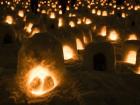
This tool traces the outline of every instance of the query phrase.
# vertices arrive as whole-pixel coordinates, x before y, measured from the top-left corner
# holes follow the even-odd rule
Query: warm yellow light
[[[69,5],[68,7],[67,5],[66,10],[69,11],[70,9]]]
[[[24,11],[23,10],[19,10],[18,15],[18,16],[23,18],[24,16]]]
[[[126,14],[124,13],[122,13],[122,18],[126,18]]]
[[[131,34],[130,36],[129,34],[128,40],[137,40],[137,36],[135,34]]]
[[[101,14],[101,10],[98,10],[97,13],[98,16],[102,15]]]
[[[50,18],[53,19],[55,19],[55,13],[53,12],[50,13]]]
[[[79,18],[77,21],[77,24],[82,24],[82,19]]]
[[[92,9],[92,14],[96,14],[96,10],[94,9]]]
[[[69,24],[69,26],[73,28],[74,27],[76,26],[74,22],[75,21],[70,21]]]
[[[126,56],[125,61],[126,62],[132,64],[136,64],[136,60],[137,52],[135,50],[132,50],[128,51],[128,52]]]
[[[13,24],[14,20],[13,21],[13,17],[8,15],[7,17],[6,15],[5,22],[8,24]]]
[[[76,42],[77,50],[84,50],[84,46],[82,42],[79,38],[76,38]]]
[[[59,15],[62,15],[63,14],[62,10],[59,10]]]
[[[11,10],[15,11],[14,10],[16,9],[12,6],[11,5]]]
[[[58,27],[62,27],[64,24],[63,18],[59,18],[58,21]]]
[[[111,31],[110,32],[108,38],[110,40],[115,41],[119,39],[119,37],[118,33],[114,30],[113,30]]]
[[[68,45],[64,45],[63,48],[64,60],[69,60],[73,58],[74,54],[72,53],[74,53],[72,49],[72,47],[71,49]]]
[[[33,32],[32,31],[33,24],[32,23],[28,23],[30,24],[27,24],[24,28],[25,31],[29,33]]]
[[[107,16],[107,14],[108,16],[107,11],[103,11],[102,14],[102,16]]]
[[[42,10],[41,12],[42,14],[46,14],[47,13],[46,10]]]
[[[107,27],[105,26],[103,26],[100,31],[99,34],[100,35],[104,37],[107,35]]]
[[[87,24],[88,25],[92,23],[92,20],[88,18],[85,18],[85,24]]]
[[[57,85],[58,84],[56,79],[48,69],[48,68],[43,67],[39,65],[40,66],[37,66],[31,69],[27,75],[27,80],[25,85],[26,85],[27,90],[31,95],[39,97],[40,96],[44,95],[54,89]]]

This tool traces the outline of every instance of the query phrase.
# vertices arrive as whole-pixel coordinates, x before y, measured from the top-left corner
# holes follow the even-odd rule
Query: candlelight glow
[[[70,21],[69,24],[69,26],[73,28],[74,27],[76,26],[74,22],[75,21]]]
[[[85,18],[85,19],[84,23],[88,25],[92,23],[92,20],[88,18]]]
[[[104,37],[107,35],[107,27],[105,26],[103,26],[100,31],[99,34],[100,35]]]
[[[82,20],[80,19],[78,19],[77,22],[77,24],[82,24]]]
[[[50,14],[50,18],[52,19],[56,19],[54,18],[56,17],[54,12],[51,12]]]
[[[31,23],[30,23],[24,27],[24,30],[29,33],[33,32],[32,31],[33,24]]]
[[[99,16],[101,15],[101,10],[98,10],[96,14]]]
[[[76,38],[76,42],[77,50],[84,50],[84,46],[82,42],[79,38]]]
[[[110,40],[115,41],[119,39],[119,37],[118,33],[114,30],[113,30],[111,31],[110,32],[108,38]]]
[[[24,16],[24,11],[23,10],[19,10],[18,15],[18,16],[23,18]]]
[[[135,34],[131,34],[130,36],[129,34],[128,40],[137,40],[137,36]]]
[[[136,58],[137,54],[136,51],[132,50],[130,50],[127,54],[125,61],[128,63],[132,64],[136,64]]]
[[[102,16],[107,16],[107,14],[108,16],[107,11],[103,11],[102,14]]]
[[[8,24],[13,24],[13,17],[8,15],[7,17],[6,15],[5,22]]]
[[[74,54],[72,53],[74,53],[72,49],[67,45],[64,45],[63,48],[64,60],[68,60],[73,58]]]
[[[59,18],[58,21],[58,27],[62,27],[64,25],[63,20],[63,18]]]
[[[126,14],[124,13],[122,13],[122,18],[126,18]]]
[[[95,14],[96,12],[96,10],[94,9],[92,9],[92,14]]]
[[[26,88],[29,93],[30,94],[34,96],[39,96],[37,97],[44,95],[52,90],[56,87],[58,83],[56,79],[52,73],[50,72],[48,68],[44,67],[43,67],[39,65],[40,66],[37,66],[31,69],[27,74],[26,78],[27,80],[25,86],[26,84]]]

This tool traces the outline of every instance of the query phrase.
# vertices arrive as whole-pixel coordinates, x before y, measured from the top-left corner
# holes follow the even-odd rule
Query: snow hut
[[[116,64],[115,53],[113,45],[109,44],[111,43],[105,42],[101,42],[99,43],[92,43],[87,46],[84,52],[84,56],[83,65],[85,68],[86,69],[90,70],[103,71],[111,71],[115,70],[115,68]]]
[[[32,97],[42,97],[52,90],[55,87],[59,84],[61,80],[61,76],[63,75],[65,69],[64,67],[64,63],[63,56],[62,47],[61,43],[48,33],[38,33],[40,34],[35,34],[32,38],[28,39],[22,46],[19,52],[18,59],[18,73],[17,75],[19,83],[20,88],[27,96]]]

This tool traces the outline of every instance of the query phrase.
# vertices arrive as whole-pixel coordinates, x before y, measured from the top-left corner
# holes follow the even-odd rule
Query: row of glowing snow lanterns
[[[121,6],[117,6],[115,2],[114,4],[112,3],[117,1],[113,1],[113,2],[108,4],[108,2],[107,4],[105,0],[103,2],[101,1],[102,2],[97,1],[99,2],[96,2],[92,1],[94,2],[89,2],[88,6],[87,7],[87,8],[92,9],[91,13],[94,14],[98,16],[105,16],[114,15],[117,10],[121,10],[122,14],[121,12],[121,17],[124,18],[125,18],[129,15],[128,14],[127,12],[130,10],[132,10],[136,11],[140,10],[140,6],[138,5],[134,5],[129,3],[125,3],[126,6],[122,5]],[[102,10],[99,9],[98,6],[100,3],[102,7]],[[105,10],[110,7],[109,11]]]
[[[31,37],[32,36],[36,33],[39,33],[40,31],[40,30],[36,28],[37,29],[32,30],[33,25],[34,24],[30,23],[28,25],[24,27],[25,31],[28,31],[26,32],[31,33]],[[110,31],[110,32],[108,36],[108,39],[114,41],[119,40],[119,36],[117,32],[114,30]],[[103,26],[100,31],[99,34],[100,35],[104,37],[106,36],[107,32],[106,26]],[[137,40],[137,36],[134,34],[130,35],[129,34],[128,40]],[[6,22],[10,24],[12,24],[13,19],[11,18],[13,17],[7,16],[5,22]],[[63,24],[63,19],[61,18],[59,18],[59,22],[58,25],[60,28]],[[75,27],[75,23],[72,21],[70,21],[69,24],[71,27]],[[19,16],[23,17],[24,15],[23,16],[23,11],[19,11]],[[77,44],[80,46],[77,48],[81,49],[85,49],[82,47],[82,44]],[[91,21],[87,19],[87,23],[90,23]],[[78,43],[80,43],[80,41],[75,41]],[[73,52],[69,50],[68,50],[67,52]],[[67,59],[70,57],[66,58],[68,57],[65,58]],[[65,50],[65,47],[64,48]]]
[[[37,11],[43,13],[48,13],[50,11],[59,12],[57,13],[62,14],[62,12],[61,7],[62,9],[61,5],[58,4],[58,0],[54,1],[49,0],[47,1],[41,1],[39,2]],[[14,11],[16,7],[16,5],[20,3],[21,2],[22,7],[28,12],[30,12],[30,8],[29,10],[30,6],[30,0],[26,1],[23,1],[25,2],[19,1],[10,1],[12,2],[8,1],[1,1],[0,4],[2,5],[6,4],[7,6],[7,8],[12,8],[10,9]],[[82,2],[79,0],[77,0],[77,4],[75,6],[74,4],[74,9],[77,10],[78,10],[79,6],[79,4],[80,6]],[[70,1],[68,1],[68,5],[66,6],[66,10],[69,11],[70,9],[70,3],[69,5]],[[42,9],[42,7],[45,7],[45,9]],[[47,8],[47,12],[46,10]]]
[[[51,73],[49,69],[41,65],[39,65],[35,67],[31,69],[31,70],[27,75],[27,83],[24,85],[27,85],[28,89],[27,89],[30,93],[31,94],[37,96],[42,96],[54,89],[59,83],[56,78],[56,76],[52,73]],[[69,46],[65,45],[63,46],[64,58],[66,60],[68,60],[73,58],[73,52],[71,48]],[[127,62],[134,64],[134,63],[136,60],[136,52],[134,51],[130,51],[127,56],[129,56],[126,59]],[[24,27],[24,30],[28,32],[28,33],[32,33],[32,35],[36,33],[38,33],[40,32],[37,28],[35,32],[32,32],[32,29],[33,25],[34,24],[30,23]],[[111,31],[108,37],[110,40],[115,41],[119,39],[119,37],[118,33],[114,30],[112,31]],[[85,24],[90,24],[93,22],[90,19],[86,18],[87,19],[83,18],[85,19],[78,19],[77,24],[81,24],[84,20]],[[84,50],[84,46],[83,46],[81,41],[77,37],[76,41],[78,50]],[[5,22],[9,24],[13,24],[14,21],[12,17],[11,16],[7,16],[5,20]],[[106,29],[104,26],[100,33],[100,36],[101,34],[104,38],[106,35]],[[57,19],[59,20],[58,26],[60,27],[63,26],[63,19],[61,18]],[[25,14],[24,15],[24,11],[20,10],[17,15],[23,18]],[[132,34],[134,35],[130,35],[129,40],[137,40],[137,39],[136,35]],[[71,27],[75,27],[75,25],[76,25],[74,21],[70,21],[69,24]],[[50,18],[55,18],[55,13],[51,13]],[[106,14],[106,12],[102,13],[105,14]],[[100,13],[99,11],[98,15]],[[70,17],[72,16],[71,14]],[[44,11],[43,13],[45,13]]]
[[[32,94],[36,96],[42,96],[52,90],[56,87],[58,83],[56,79],[49,71],[49,70],[44,67],[40,66],[36,66],[38,67],[32,68],[32,69],[28,74],[28,80],[26,85],[28,86],[28,89],[31,93]],[[69,46],[65,45],[63,47],[64,59],[67,60],[72,59],[73,57],[73,51]],[[126,62],[133,64],[135,64],[136,60],[136,51],[129,51],[127,56],[126,58]],[[108,37],[109,40],[115,41],[119,39],[119,37],[118,33],[114,30],[110,31],[110,33]],[[84,46],[82,44],[81,40],[77,38],[76,41],[78,50],[84,50]],[[106,32],[107,31],[105,26],[104,26],[99,33],[99,35],[102,35],[104,37],[107,35]],[[128,37],[128,40],[137,40],[137,36],[134,34],[133,34]],[[30,23],[27,27],[27,31],[31,32],[31,28],[33,24]],[[44,82],[47,81],[47,84]]]
[[[125,62],[132,64],[136,65],[134,64],[136,64],[136,60],[137,52],[136,50],[130,50],[125,58]],[[119,40],[119,35],[115,30],[111,30],[113,31],[110,31],[108,38],[110,40],[114,41]],[[107,35],[107,27],[105,26],[103,26],[99,32],[99,36],[100,35],[104,37]],[[138,38],[136,34],[130,34],[127,38],[127,40],[138,40]]]
[[[115,0],[109,3],[108,4],[106,0],[102,0],[104,1],[100,1],[94,2],[96,1],[88,2],[88,6],[86,7],[91,8],[93,6],[98,6],[99,5],[105,8],[106,7],[112,7],[109,9],[113,8],[112,9],[122,10],[126,9],[127,10],[135,10],[136,11],[140,9],[140,5],[137,4],[132,2],[131,0],[131,2],[125,1],[124,4],[119,6],[117,5]]]

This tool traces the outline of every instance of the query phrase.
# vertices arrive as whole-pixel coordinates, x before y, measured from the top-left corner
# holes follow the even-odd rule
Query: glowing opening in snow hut
[[[76,38],[76,42],[77,50],[84,50],[84,46],[82,42],[79,38]]]
[[[18,15],[19,17],[23,18],[24,16],[24,11],[23,10],[19,10]]]
[[[86,18],[85,17],[84,22],[86,25],[92,24],[92,20],[88,18]]]
[[[63,48],[64,60],[69,60],[73,58],[74,56],[74,54],[72,53],[74,53],[72,49],[72,47],[71,49],[68,45],[64,45]]]
[[[54,12],[51,12],[50,14],[50,18],[53,19],[57,18],[56,17]]]
[[[102,11],[102,16],[108,16],[107,11]]]
[[[96,14],[99,16],[101,16],[101,10],[98,10]]]
[[[82,19],[78,18],[77,23],[78,24],[82,24]]]
[[[69,24],[70,27],[73,28],[76,26],[75,22],[74,21],[70,21]]]
[[[137,34],[131,34],[130,36],[129,34],[128,40],[137,40],[138,39],[136,35]]]
[[[128,51],[128,52],[126,56],[125,61],[126,62],[132,64],[136,64],[136,60],[137,52],[135,50],[132,50]]]
[[[100,31],[99,34],[100,35],[104,37],[107,35],[107,27],[105,26],[103,26]]]
[[[64,23],[64,22],[63,18],[59,18],[58,21],[58,27],[63,27]]]
[[[111,30],[113,31],[110,31],[108,38],[109,40],[113,41],[117,41],[119,39],[119,35],[115,30]]]
[[[96,10],[94,9],[92,9],[92,14],[96,14]]]
[[[25,87],[27,92],[33,96],[38,97],[40,97],[44,95],[52,90],[56,87],[58,83],[55,77],[50,71],[48,68],[47,68],[39,65],[35,67],[30,70],[29,71],[26,76],[26,80]]]
[[[13,17],[8,15],[7,17],[6,15],[5,22],[5,23],[9,24],[13,24],[14,20],[13,21]]]

